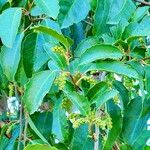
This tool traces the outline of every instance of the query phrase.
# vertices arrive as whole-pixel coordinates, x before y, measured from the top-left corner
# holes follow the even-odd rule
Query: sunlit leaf
[[[34,75],[26,85],[25,90],[24,96],[23,97],[23,101],[25,105],[26,108],[30,114],[32,114],[36,111],[37,111],[42,102],[42,101],[44,97],[49,91],[54,81],[56,74],[56,72],[46,71],[42,71]],[[35,94],[32,94],[33,93]]]
[[[12,48],[13,45],[17,34],[21,19],[21,17],[22,13],[20,8],[8,8],[10,9],[6,9],[0,16],[0,35],[1,39],[5,46],[10,47],[8,48]]]
[[[40,10],[44,12],[47,16],[52,17],[54,19],[56,19],[58,15],[59,11],[59,7],[60,9],[59,4],[59,0],[53,0],[49,1],[45,0],[42,0],[38,1],[40,0],[35,0],[35,4],[39,7]]]

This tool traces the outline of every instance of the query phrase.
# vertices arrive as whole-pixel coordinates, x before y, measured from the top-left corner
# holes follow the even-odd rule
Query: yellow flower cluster
[[[100,72],[97,70],[93,70],[89,73],[92,75],[92,74],[96,74]]]
[[[125,86],[131,90],[133,86],[133,82],[132,79],[128,78],[129,77],[124,77],[124,80],[123,81]]]
[[[92,75],[90,76],[84,76],[83,79],[89,83],[94,85],[95,83],[96,85],[96,79],[94,79]]]
[[[8,87],[9,89],[9,97],[12,97],[14,93],[14,84],[10,83]]]
[[[113,98],[115,99],[113,99],[115,104],[119,104],[120,102],[118,95]]]
[[[69,51],[65,51],[64,47],[62,46],[56,46],[52,48],[52,52],[53,51],[64,57],[66,60],[66,61],[68,65],[71,58],[71,55]]]
[[[65,56],[65,49],[61,46],[56,46],[52,48],[53,51],[63,56]]]
[[[90,127],[91,125],[95,125],[99,126],[102,130],[108,129],[106,128],[111,129],[112,127],[112,122],[111,117],[107,114],[103,115],[105,116],[98,117],[94,114],[96,113],[92,111],[93,112],[91,112],[85,117],[81,117],[77,114],[72,114],[69,116],[69,120],[72,122],[73,126],[73,128],[77,128],[81,125],[85,123],[87,123]]]
[[[58,89],[63,90],[65,86],[66,82],[66,81],[68,74],[67,72],[65,72],[61,73],[55,80],[55,84],[60,88]]]
[[[67,112],[71,112],[72,106],[72,102],[66,97],[64,97],[62,103],[62,108],[66,110]]]

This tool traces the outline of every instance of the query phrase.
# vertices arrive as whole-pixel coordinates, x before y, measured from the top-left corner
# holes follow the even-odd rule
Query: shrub
[[[149,9],[150,3],[146,1],[118,0],[34,0],[1,0],[0,5],[0,48],[0,101],[0,150],[7,150],[86,150],[141,150],[149,148],[147,142],[150,134],[150,130],[147,130],[147,122],[149,118],[150,102],[150,50],[149,46],[150,26],[150,16]]]

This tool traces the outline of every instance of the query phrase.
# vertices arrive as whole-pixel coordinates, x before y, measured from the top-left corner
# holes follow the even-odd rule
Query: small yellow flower
[[[93,78],[92,74],[91,76],[84,76],[83,79],[93,85],[96,84],[96,80],[97,79]]]
[[[61,46],[56,46],[52,48],[53,51],[63,56],[65,56],[65,49]]]
[[[63,90],[65,86],[66,82],[66,81],[68,74],[67,72],[64,72],[58,76],[55,80],[55,84],[59,87],[60,90]]]

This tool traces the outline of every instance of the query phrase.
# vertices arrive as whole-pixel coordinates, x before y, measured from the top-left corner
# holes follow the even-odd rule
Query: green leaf
[[[80,42],[75,50],[75,55],[76,57],[80,57],[86,50],[92,47],[98,43],[99,43],[99,42],[98,38],[94,37],[90,37],[88,38],[87,38],[83,40]]]
[[[110,25],[115,25],[113,24],[118,25],[119,23],[122,19],[122,17],[125,21],[126,23],[129,20],[133,12],[135,11],[136,7],[132,1],[130,0],[125,0],[119,1],[121,0],[116,0],[115,2],[112,0],[98,0],[98,2],[95,14],[94,20],[94,24],[93,33],[96,35],[101,35],[105,33],[109,33],[110,31]],[[130,8],[128,10],[126,9],[130,4]],[[113,27],[116,28],[115,26]]]
[[[36,144],[32,145],[29,145],[24,148],[24,150],[59,150],[57,148],[49,146],[45,144]]]
[[[88,112],[90,111],[90,105],[88,100],[85,96],[81,95],[78,93],[74,91],[73,92],[67,84],[64,90],[64,92],[66,95],[71,101],[78,109],[81,113],[81,114],[85,115],[89,113]]]
[[[148,93],[149,98],[150,96],[150,79],[149,81],[150,77],[150,66],[146,65],[148,66],[145,66],[145,75],[146,83],[145,81],[146,87],[146,89]]]
[[[79,93],[73,92],[67,92],[65,93],[67,96],[71,101],[78,109],[81,113],[81,114],[85,115],[89,113],[88,112],[90,111],[90,106],[88,101],[84,96],[77,94]]]
[[[128,21],[123,18],[123,19],[120,20],[120,21],[117,25],[110,27],[110,32],[111,30],[112,35],[115,39],[116,40],[122,39],[121,38],[126,26],[129,24]]]
[[[94,18],[94,24],[93,31],[94,35],[98,35],[98,36],[103,34],[104,33],[108,33],[109,31],[109,25],[107,24],[108,18],[109,13],[112,2],[112,0],[98,0],[97,5],[97,6]]]
[[[131,57],[134,58],[139,59],[143,59],[145,57],[146,49],[147,48],[141,47],[135,46],[137,47],[133,48],[130,54]]]
[[[114,61],[100,61],[102,62],[93,63],[89,63],[86,67],[84,66],[80,66],[80,71],[83,73],[94,70],[98,70],[103,71],[111,72],[123,75],[134,78],[138,79],[139,77],[139,76],[135,69],[134,69],[129,65],[122,63],[124,62]]]
[[[0,89],[6,89],[8,85],[8,79],[7,78],[3,72],[1,65],[0,66]]]
[[[129,65],[136,70],[140,77],[140,78],[144,78],[145,74],[144,68],[142,64],[138,61],[131,61],[127,63],[129,64]]]
[[[47,62],[49,58],[47,54],[44,49],[45,39],[44,39],[42,34],[33,33],[29,33],[31,34],[28,34],[25,38],[23,42],[22,50],[23,52],[23,57],[22,55],[23,59],[24,69],[27,76],[27,77],[31,77],[33,73],[37,71]]]
[[[133,23],[134,21],[137,22],[135,21],[140,21],[146,14],[149,8],[149,6],[144,6],[146,7],[138,7],[134,13],[133,17],[132,18]]]
[[[150,131],[146,129],[143,131],[142,132],[138,138],[132,146],[132,149],[137,150],[141,149],[141,150],[145,148],[146,144],[147,146],[146,142],[149,138],[150,137],[149,134],[150,136]],[[145,121],[145,123],[146,123],[146,122]],[[147,150],[148,150],[148,149],[147,148]]]
[[[150,106],[150,98],[148,98],[146,97],[143,104],[143,109],[142,116],[144,116],[148,114],[149,114]]]
[[[41,134],[48,140],[49,140],[49,137],[52,132],[52,128],[53,116],[51,112],[47,111],[45,112],[37,112],[32,115],[31,114],[31,118],[33,122],[36,126],[36,127]],[[46,102],[43,104],[47,105],[46,104],[48,105],[50,103]],[[40,123],[43,122],[42,124]]]
[[[75,75],[79,70],[78,66],[79,68],[79,59],[77,58],[78,59],[74,59],[74,60],[70,62],[69,66],[69,70],[72,75]]]
[[[69,134],[67,128],[68,125],[67,120],[65,113],[65,111],[61,108],[62,106],[62,99],[60,98],[58,99],[56,99],[55,105],[53,111],[53,117],[52,132],[55,136],[56,134],[56,138],[61,141],[65,141],[67,137]]]
[[[113,84],[116,89],[118,90],[122,104],[123,104],[123,109],[127,108],[127,106],[129,102],[130,98],[129,100],[129,92],[123,84],[122,82],[116,80]]]
[[[2,137],[0,142],[1,146],[1,150],[5,149],[9,141],[9,139],[5,136],[1,134]]]
[[[120,134],[121,133],[122,125],[122,120],[123,122],[121,111],[119,107],[113,103],[112,99],[111,102],[110,100],[107,104],[107,109],[109,114],[112,119],[112,125],[113,125],[111,130],[108,132],[107,139],[104,145],[103,150],[111,150],[113,146],[114,145],[116,140]]]
[[[46,52],[45,53],[44,45],[46,41],[45,40],[43,36],[43,34],[38,34],[36,45],[36,47],[34,56],[34,60],[33,63],[34,61],[33,71],[36,72],[40,70],[43,66],[44,65],[46,64],[49,59],[49,58]]]
[[[101,44],[103,45],[96,45],[88,49],[81,55],[80,62],[81,65],[89,63],[97,60],[104,59],[111,59],[115,60],[120,59],[123,57],[123,53],[116,47],[111,45],[107,45]]]
[[[20,59],[20,55],[21,45],[24,34],[21,34],[17,35],[16,39],[12,47],[13,48],[8,48],[5,46],[2,47],[2,50],[0,54],[1,54],[0,59],[2,68],[4,73],[7,77],[9,81],[14,81],[15,79],[15,74],[16,74]]]
[[[27,118],[27,120],[31,128],[38,136],[41,140],[49,145],[48,141],[45,139],[45,138],[40,132],[35,125],[29,115]]]
[[[137,36],[146,36],[150,35],[150,25],[149,27],[150,21],[150,16],[148,16],[144,18],[140,23],[132,22],[126,27],[122,37],[124,39],[126,39],[132,36],[132,37]]]
[[[44,48],[46,52],[50,59],[51,58],[56,65],[57,63],[57,66],[63,70],[67,65],[66,58],[63,56],[53,51],[52,48],[55,46],[49,46],[51,45],[48,44],[44,45]]]
[[[23,61],[22,57],[21,59],[18,67],[17,73],[16,71],[15,79],[18,84],[24,86],[27,82],[28,80],[26,74],[24,70]]]
[[[18,0],[14,0],[16,1],[11,1],[13,2],[13,6],[24,7],[27,5],[27,1],[29,0],[20,0],[22,1]],[[8,0],[10,3],[12,2]]]
[[[56,71],[61,71],[61,69],[55,61],[51,60],[49,60],[48,63],[48,67],[51,71],[58,70]]]
[[[0,11],[1,9],[8,1],[9,0],[7,0],[1,0],[0,3]]]
[[[70,44],[73,44],[71,43],[69,43],[68,39],[63,36],[63,35],[52,29],[44,26],[39,26],[31,28],[34,29],[36,31],[38,31],[49,35],[54,37],[55,38],[59,40],[59,42],[61,42],[65,47],[66,48],[70,47]]]
[[[32,75],[32,73],[39,71],[43,66],[49,59],[49,57],[44,48],[44,46],[47,42],[48,43],[51,45],[55,46],[56,43],[57,45],[59,41],[53,37],[42,33],[31,33],[27,35],[23,43],[23,48],[22,46],[23,52],[23,56],[25,71],[28,77],[31,77]],[[46,19],[42,21],[41,24],[51,28],[55,30],[59,33],[61,34],[61,31],[59,26],[56,22],[49,19]]]
[[[74,133],[72,142],[71,146],[71,150],[81,150],[79,149],[86,150],[94,150],[94,142],[90,137],[89,139],[88,130],[88,126],[86,125],[81,125],[80,127],[76,129]]]
[[[113,27],[115,28],[116,26],[112,26],[110,29],[112,33],[109,34],[110,33],[106,33],[101,36],[104,42],[104,43],[109,44],[114,44],[116,42],[115,39],[116,37],[114,35],[113,30],[112,32],[113,28],[112,30]],[[112,34],[114,37],[110,36],[110,34]],[[121,34],[121,33],[120,32],[120,34]]]
[[[43,13],[39,7],[35,6],[30,10],[31,17],[32,16],[38,16],[43,15]]]
[[[2,41],[4,45],[10,48],[12,48],[13,45],[17,34],[19,25],[20,25],[21,17],[22,13],[21,8],[11,8],[4,10],[1,16],[0,14],[0,36]]]
[[[110,24],[118,24],[119,22],[122,18],[126,20],[127,21],[129,20],[131,16],[134,12],[136,8],[135,4],[130,0],[123,0],[119,1],[121,0],[116,0],[114,3],[113,1],[110,9],[108,20],[107,23]],[[129,8],[128,6],[129,6],[130,6]],[[127,10],[127,6],[128,8]]]
[[[60,34],[62,35],[61,29],[59,24],[55,21],[50,19],[46,19],[42,21],[41,24],[43,26],[45,26],[54,30]],[[42,33],[43,37],[47,43],[54,44],[54,43],[57,44],[59,43],[59,40],[56,38],[48,34],[43,34]]]
[[[75,23],[77,24],[78,23],[82,20],[85,19],[88,14],[88,13],[90,9],[90,5],[88,0],[81,1],[79,0],[69,0],[71,1],[65,0],[60,0],[60,4],[61,8],[60,7],[59,21],[61,25],[61,28],[66,28],[70,26]]]
[[[59,0],[53,0],[49,1],[45,0],[39,0],[41,1],[38,0],[33,1],[35,2],[35,3],[41,10],[42,11],[48,16],[54,18],[52,19],[56,19],[58,15],[59,11],[59,7],[60,9],[59,4]]]
[[[146,123],[148,118],[146,117],[148,116],[145,116],[141,117],[142,111],[143,111],[142,108],[142,98],[140,97],[138,97],[132,100],[131,101],[128,105],[127,109],[125,111],[123,123],[123,126],[122,135],[125,140],[125,142],[129,145],[133,145],[135,143],[139,136],[141,136],[142,132],[147,129],[146,125],[147,127]]]
[[[78,22],[80,23],[74,24],[72,25],[70,29],[71,29],[72,34],[73,32],[72,38],[74,41],[74,47],[78,47],[77,46],[85,37],[84,23],[82,22]]]
[[[11,131],[12,132],[12,136],[10,140],[8,141],[7,146],[3,149],[8,150],[16,148],[15,147],[15,142],[17,139],[19,135],[19,131],[20,129],[19,125],[14,125],[14,126]],[[7,131],[6,130],[6,132],[7,132]]]
[[[23,97],[23,101],[25,105],[26,108],[30,114],[32,114],[36,111],[37,111],[42,102],[42,101],[44,97],[49,91],[53,83],[56,76],[56,72],[46,71],[42,71],[40,72],[35,74],[26,85],[25,90]]]
[[[95,103],[96,103],[96,108],[98,109],[99,108],[109,100],[115,97],[118,93],[118,91],[113,89],[111,90],[107,89],[109,90],[104,91],[106,92],[101,92],[101,91],[97,94],[96,95],[92,100],[92,104]]]
[[[37,41],[37,34],[35,33],[31,33],[26,36],[24,41],[23,42],[22,50],[23,52],[23,59],[24,69],[27,76],[27,77],[31,77],[33,72],[35,54]]]
[[[94,10],[96,9],[97,4],[97,0],[88,0],[90,1],[91,9]]]
[[[94,85],[94,86],[89,89],[86,95],[86,97],[90,98],[89,99],[89,100],[93,101],[91,100],[95,98],[97,94],[102,93],[103,93],[108,90],[109,87],[107,83],[105,82],[100,82]]]

